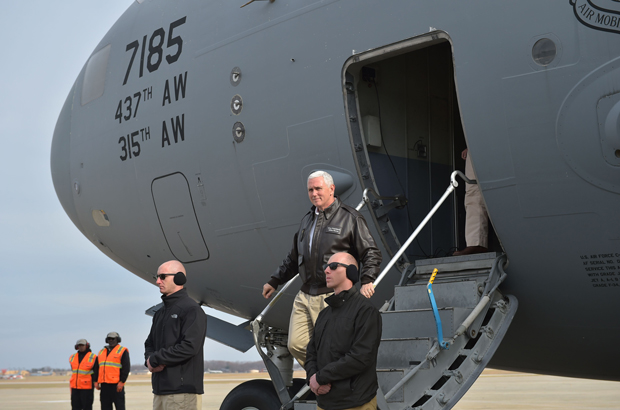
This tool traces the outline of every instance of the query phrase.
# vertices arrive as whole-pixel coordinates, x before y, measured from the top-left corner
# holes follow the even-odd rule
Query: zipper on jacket
[[[312,255],[314,250],[316,257],[314,261],[314,266],[312,266],[312,274],[314,277],[314,281],[317,286],[320,279],[317,274],[317,270],[322,269],[322,265],[318,261],[322,261],[323,255],[319,255],[318,248],[320,241],[321,232],[323,228],[323,223],[325,220],[325,215],[324,210],[317,215],[314,215],[317,219],[312,240],[312,246],[310,250],[310,255]]]

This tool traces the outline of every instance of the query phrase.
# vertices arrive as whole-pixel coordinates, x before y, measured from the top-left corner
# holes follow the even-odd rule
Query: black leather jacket
[[[324,266],[332,255],[339,252],[348,252],[361,264],[360,279],[362,284],[372,283],[379,273],[382,259],[381,253],[377,247],[364,218],[359,212],[335,198],[334,202],[326,209],[316,214],[316,207],[312,206],[311,211],[306,214],[302,220],[298,231],[294,236],[291,250],[281,265],[272,276],[268,283],[277,289],[278,285],[285,283],[299,273],[303,283],[301,290],[307,294],[314,295],[325,294],[332,291],[326,287]],[[312,250],[309,249],[310,234],[316,217],[316,225],[312,241]]]
[[[331,390],[326,394],[317,396],[317,404],[324,409],[337,410],[354,408],[367,403],[375,397],[378,387],[376,370],[377,356],[382,330],[382,320],[379,312],[368,299],[353,288],[324,299],[329,306],[321,311],[316,321],[313,334],[307,348],[305,368],[308,382],[314,374],[319,385],[331,384]]]

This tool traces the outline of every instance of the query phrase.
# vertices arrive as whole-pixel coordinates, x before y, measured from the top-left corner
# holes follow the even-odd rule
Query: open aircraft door
[[[383,331],[378,360],[378,406],[382,409],[451,409],[476,380],[500,344],[516,312],[518,304],[513,296],[501,294],[498,287],[507,275],[504,271],[507,261],[498,238],[491,232],[490,248],[496,252],[465,256],[447,256],[463,242],[464,209],[458,197],[465,183],[475,183],[456,170],[461,151],[466,148],[464,131],[461,123],[456,90],[451,43],[447,33],[433,32],[426,35],[353,56],[345,64],[343,70],[343,87],[346,115],[359,178],[366,189],[364,199],[373,220],[392,259],[382,273],[401,274],[393,297],[382,309]],[[385,286],[395,283],[392,277]]]

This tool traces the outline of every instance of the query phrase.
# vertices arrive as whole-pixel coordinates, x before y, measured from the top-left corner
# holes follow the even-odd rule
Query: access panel
[[[174,173],[153,180],[151,188],[155,206],[161,227],[170,250],[176,259],[184,263],[189,263],[209,259],[209,252],[196,216],[188,181],[182,173]]]

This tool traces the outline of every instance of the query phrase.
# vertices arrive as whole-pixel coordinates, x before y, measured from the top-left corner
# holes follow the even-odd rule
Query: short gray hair
[[[312,173],[308,176],[308,182],[312,179],[320,177],[323,177],[325,183],[329,186],[334,185],[333,178],[330,174],[324,171],[320,170]]]

